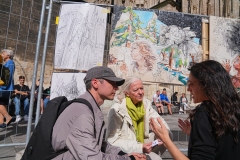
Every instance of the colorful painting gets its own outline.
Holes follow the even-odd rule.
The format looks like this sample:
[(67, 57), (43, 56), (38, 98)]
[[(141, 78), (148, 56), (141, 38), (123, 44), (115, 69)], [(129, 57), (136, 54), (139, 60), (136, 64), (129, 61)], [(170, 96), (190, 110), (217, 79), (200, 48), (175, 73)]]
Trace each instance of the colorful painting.
[(115, 6), (114, 11), (111, 41), (110, 42), (110, 49), (108, 66), (113, 69), (117, 75), (124, 78), (133, 75), (139, 76), (143, 81), (169, 83), (172, 84), (186, 84), (188, 75), (189, 74), (188, 67), (191, 62), (198, 62), (202, 61), (202, 48), (200, 44), (202, 17), (194, 15), (185, 15), (181, 13), (177, 13), (149, 10), (144, 9), (144, 10), (135, 9), (130, 7)]
[(84, 4), (63, 4), (61, 7), (59, 24), (58, 25), (56, 43), (54, 65), (54, 67), (58, 69), (66, 69), (87, 70), (95, 66), (101, 66), (103, 62), (103, 57), (105, 41), (106, 24), (107, 16), (107, 9), (100, 7), (92, 5)]
[(209, 59), (215, 60), (221, 63), (229, 73), (231, 75), (232, 81), (234, 85), (236, 88), (240, 88), (240, 20), (227, 18), (217, 17), (211, 16), (210, 19), (210, 54)]

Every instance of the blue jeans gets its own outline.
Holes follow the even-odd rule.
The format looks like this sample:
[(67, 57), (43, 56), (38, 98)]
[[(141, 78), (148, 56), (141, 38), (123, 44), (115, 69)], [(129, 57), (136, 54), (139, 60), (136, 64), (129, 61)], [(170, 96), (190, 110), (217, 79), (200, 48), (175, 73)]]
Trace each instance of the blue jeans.
[(30, 99), (26, 98), (23, 100), (18, 99), (17, 97), (14, 98), (15, 108), (15, 112), (16, 116), (18, 116), (20, 111), (21, 100), (22, 101), (23, 101), (24, 105), (24, 115), (28, 115), (29, 109), (29, 100)]
[(44, 101), (44, 108), (45, 108), (50, 99), (49, 98), (45, 98)]

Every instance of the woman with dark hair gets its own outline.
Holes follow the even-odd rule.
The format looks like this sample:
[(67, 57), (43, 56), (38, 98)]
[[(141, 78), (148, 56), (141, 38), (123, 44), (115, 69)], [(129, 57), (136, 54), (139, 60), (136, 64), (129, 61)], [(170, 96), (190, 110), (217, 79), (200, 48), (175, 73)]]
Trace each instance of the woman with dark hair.
[(190, 122), (187, 120), (183, 121), (179, 119), (179, 126), (183, 131), (185, 133), (190, 136), (188, 150), (188, 157), (181, 153), (169, 138), (167, 129), (162, 123), (160, 119), (158, 119), (158, 123), (160, 123), (161, 127), (156, 124), (152, 118), (151, 121), (151, 125), (154, 133), (161, 139), (168, 150), (176, 160), (195, 159), (206, 159), (231, 160), (240, 159), (240, 131), (239, 133), (240, 125), (240, 99), (232, 83), (229, 75), (220, 63), (212, 60), (208, 60), (203, 62), (194, 64), (190, 69), (190, 73), (188, 81), (188, 90), (193, 96), (194, 103), (200, 103), (189, 115)]

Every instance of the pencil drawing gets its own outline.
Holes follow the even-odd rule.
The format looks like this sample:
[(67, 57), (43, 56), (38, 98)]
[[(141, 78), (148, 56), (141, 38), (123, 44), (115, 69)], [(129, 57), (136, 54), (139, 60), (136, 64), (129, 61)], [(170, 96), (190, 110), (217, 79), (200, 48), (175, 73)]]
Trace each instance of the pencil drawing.
[(104, 11), (107, 9), (100, 7), (91, 5), (81, 4), (63, 4), (61, 8), (60, 14), (60, 18), (57, 33), (55, 53), (54, 67), (61, 69), (68, 69), (87, 70), (92, 67), (102, 65), (104, 49), (105, 40), (106, 22), (106, 14)]
[(53, 73), (52, 78), (52, 82), (50, 98), (52, 99), (59, 96), (66, 96), (68, 100), (71, 100), (78, 97), (78, 96), (82, 94), (86, 91), (84, 82), (83, 81), (84, 78), (86, 74), (84, 73)]

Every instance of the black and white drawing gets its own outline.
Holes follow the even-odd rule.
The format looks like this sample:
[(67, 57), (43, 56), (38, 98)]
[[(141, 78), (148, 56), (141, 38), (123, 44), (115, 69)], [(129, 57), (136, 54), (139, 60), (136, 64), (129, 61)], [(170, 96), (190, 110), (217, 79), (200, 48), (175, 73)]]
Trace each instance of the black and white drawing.
[(86, 73), (53, 73), (52, 78), (51, 88), (50, 99), (52, 99), (59, 96), (66, 96), (68, 100), (71, 100), (78, 97), (86, 91), (86, 89), (85, 84), (83, 80), (86, 75)]
[(220, 17), (212, 17), (214, 16), (210, 17), (210, 54), (209, 58), (213, 60), (215, 60), (221, 63), (226, 70), (227, 71), (228, 71), (231, 76), (232, 81), (233, 85), (237, 88), (240, 88), (240, 20)]
[(210, 59), (214, 59), (218, 57), (218, 59), (225, 60), (226, 57), (233, 58), (238, 54), (240, 53), (240, 20), (236, 19), (225, 18), (221, 17), (217, 17), (211, 16), (210, 19)]
[(105, 41), (106, 24), (107, 12), (105, 8), (100, 7), (92, 5), (84, 4), (63, 4), (61, 7), (59, 24), (58, 26), (55, 52), (54, 67), (60, 69), (66, 69), (87, 70), (95, 66), (101, 66), (103, 62), (104, 47)]

